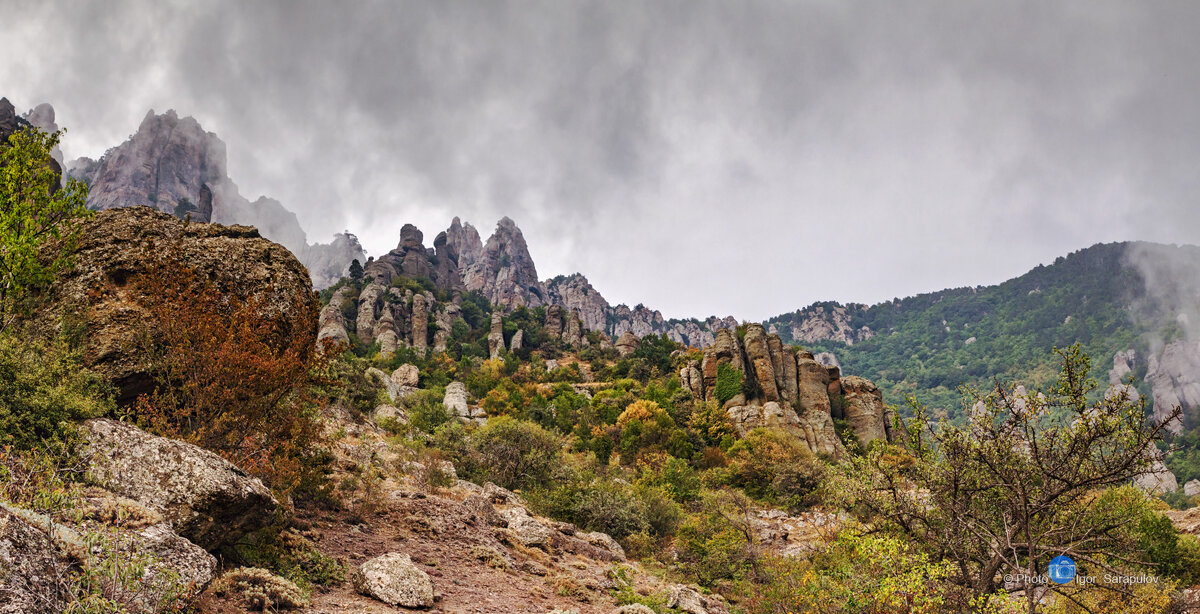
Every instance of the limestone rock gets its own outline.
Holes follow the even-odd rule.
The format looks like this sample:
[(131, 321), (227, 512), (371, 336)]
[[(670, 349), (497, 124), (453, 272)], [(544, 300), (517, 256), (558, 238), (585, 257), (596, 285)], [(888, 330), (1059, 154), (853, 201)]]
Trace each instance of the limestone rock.
[(373, 380), (384, 387), (390, 399), (394, 402), (399, 401), (404, 395), (401, 387), (388, 375), (381, 370), (375, 367), (369, 367), (365, 373), (366, 377)]
[(584, 275), (578, 274), (557, 278), (547, 283), (548, 299), (556, 306), (561, 305), (570, 313), (577, 313), (585, 330), (600, 331), (606, 327), (610, 305), (599, 292), (595, 290)]
[(502, 323), (502, 315), (497, 311), (492, 314), (490, 330), (488, 337), (488, 341), (490, 358), (494, 360), (498, 358), (501, 350), (504, 349), (504, 343)]
[(1194, 479), (1184, 483), (1183, 490), (1185, 496), (1192, 497), (1200, 495), (1200, 479)]
[(463, 501), (463, 505), (467, 507), (481, 522), (488, 526), (507, 527), (507, 522), (496, 510), (491, 501), (485, 496), (481, 494), (471, 494)]
[(681, 368), (679, 375), (681, 383), (696, 399), (704, 399), (704, 380), (697, 361), (690, 361), (685, 367)]
[(523, 348), (523, 335), (524, 331), (522, 329), (518, 329), (514, 334), (511, 340), (510, 345), (510, 351), (515, 352)]
[(629, 604), (627, 605), (621, 606), (613, 610), (611, 614), (655, 614), (654, 610), (642, 604)]
[(470, 417), (470, 413), (467, 402), (467, 391), (465, 385), (461, 382), (455, 381), (446, 386), (443, 402), (445, 408), (452, 414), (459, 417)]
[(677, 609), (688, 614), (708, 614), (708, 610), (705, 606), (703, 596), (695, 588), (685, 585), (679, 585), (678, 584), (668, 586), (666, 607), (670, 608)]
[[(56, 580), (56, 573), (65, 573), (70, 563), (44, 533), (0, 506), (0, 614), (57, 614), (62, 610), (56, 605), (66, 598)], [(3, 104), (7, 100), (0, 100), (0, 111), (3, 111)], [(0, 121), (4, 118), (0, 112)]]
[(1176, 491), (1179, 487), (1177, 478), (1161, 459), (1154, 459), (1149, 472), (1134, 479), (1134, 485), (1146, 492), (1155, 496)]
[(753, 377), (763, 400), (769, 402), (778, 402), (781, 398), (777, 387), (772, 358), (769, 351), (767, 336), (762, 324), (751, 324), (746, 327), (746, 332), (743, 342), (748, 367), (746, 377)]
[(544, 328), (545, 332), (551, 337), (555, 339), (561, 339), (563, 331), (563, 308), (559, 305), (550, 305), (546, 310), (546, 322)]
[(606, 533), (600, 532), (591, 532), (587, 533), (578, 533), (577, 535), (592, 545), (606, 550), (613, 555), (616, 560), (625, 560), (626, 556), (625, 552), (622, 547), (616, 540)]
[(90, 475), (110, 490), (160, 512), (177, 533), (207, 550), (214, 550), (268, 524), (279, 505), (262, 483), (213, 453), (187, 443), (150, 435), (131, 425), (106, 419), (92, 419), (83, 423), (82, 433), (87, 441), (86, 450)]
[(507, 523), (508, 528), (512, 530), (523, 545), (531, 547), (544, 547), (548, 544), (552, 530), (529, 514), (525, 508), (520, 506), (498, 511), (500, 515)]
[(119, 402), (124, 404), (153, 389), (155, 382), (143, 349), (146, 333), (154, 335), (154, 320), (149, 316), (148, 305), (159, 297), (145, 294), (139, 284), (163, 275), (165, 266), (185, 264), (194, 270), (198, 278), (210, 280), (220, 292), (232, 298), (256, 302), (262, 316), (279, 322), (281, 335), (316, 341), (318, 306), (307, 271), (286, 248), (261, 238), (254, 228), (208, 224), (186, 224), (166, 214), (142, 206), (101, 211), (86, 222), (71, 266), (51, 287), (39, 321), (46, 325), (57, 325), (62, 312), (80, 315), (89, 332), (83, 341), (83, 363), (109, 378), (117, 388)]
[(355, 327), (360, 341), (369, 344), (374, 342), (374, 333), (376, 321), (376, 314), (379, 307), (380, 299), (387, 293), (384, 284), (374, 281), (367, 284), (360, 293), (359, 298), (358, 313)]
[(845, 395), (845, 419), (854, 431), (859, 440), (864, 446), (877, 439), (890, 441), (892, 413), (883, 400), (881, 391), (870, 381), (856, 376), (841, 378), (840, 383)]
[(741, 345), (733, 331), (729, 329), (721, 329), (717, 333), (713, 344), (705, 348), (701, 368), (704, 385), (704, 399), (715, 399), (714, 392), (716, 385), (719, 364), (730, 364), (734, 369), (743, 370), (743, 363)]
[(424, 353), (428, 346), (429, 307), (431, 302), (430, 298), (423, 293), (414, 295), (413, 299), (411, 321), (412, 319), (412, 346), (419, 354)]
[(409, 364), (402, 364), (394, 371), (389, 378), (398, 386), (416, 388), (419, 382), (419, 370), (415, 365)]
[[(831, 410), (829, 395), (829, 387), (831, 382), (828, 370), (822, 365), (813, 359), (799, 358), (795, 361), (797, 365), (797, 391), (796, 404), (801, 410), (818, 411), (829, 414)], [(843, 416), (833, 416), (839, 418)]]
[[(1151, 385), (1154, 404), (1152, 418), (1160, 422), (1166, 420), (1176, 407), (1182, 407), (1185, 419), (1193, 419), (1200, 411), (1200, 378), (1195, 375), (1200, 372), (1200, 343), (1189, 340), (1179, 340), (1167, 344), (1157, 353), (1149, 357), (1146, 379)], [(1182, 421), (1174, 420), (1167, 426), (1168, 430), (1177, 433), (1182, 432), (1184, 427)]]
[(546, 293), (538, 278), (536, 269), (521, 231), (511, 219), (504, 217), (498, 223), (495, 231), (486, 243), (479, 259), (463, 270), (462, 276), (466, 290), (480, 290), (494, 304), (507, 311), (523, 305), (531, 308), (546, 304)]
[(615, 347), (621, 356), (626, 356), (632, 354), (639, 347), (639, 340), (632, 331), (627, 331), (619, 337), (615, 343)]
[(354, 587), (360, 593), (388, 604), (409, 608), (424, 608), (432, 606), (434, 602), (434, 592), (432, 582), (427, 574), (412, 563), (410, 555), (393, 552), (366, 561), (353, 572), (351, 580)]
[(574, 347), (581, 346), (583, 341), (583, 332), (582, 325), (577, 313), (573, 310), (569, 310), (563, 335), (563, 341), (568, 345)]

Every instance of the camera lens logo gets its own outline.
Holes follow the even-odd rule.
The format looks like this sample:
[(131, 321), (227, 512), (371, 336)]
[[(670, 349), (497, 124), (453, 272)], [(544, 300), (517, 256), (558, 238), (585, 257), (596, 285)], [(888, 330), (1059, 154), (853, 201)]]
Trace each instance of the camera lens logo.
[(1056, 583), (1063, 584), (1070, 582), (1076, 575), (1077, 568), (1075, 562), (1069, 557), (1065, 555), (1061, 555), (1051, 560), (1048, 567), (1048, 574), (1050, 579)]

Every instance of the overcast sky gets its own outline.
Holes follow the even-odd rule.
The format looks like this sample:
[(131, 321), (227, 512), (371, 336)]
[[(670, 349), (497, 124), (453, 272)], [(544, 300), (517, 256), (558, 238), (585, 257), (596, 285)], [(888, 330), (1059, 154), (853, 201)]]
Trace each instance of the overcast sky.
[(373, 255), (395, 247), (403, 223), (414, 222), (431, 238), (456, 215), (475, 224), (486, 239), (500, 215), (509, 215), (522, 227), (541, 276), (582, 271), (611, 302), (644, 303), (676, 318), (718, 314), (758, 320), (821, 300), (874, 302), (946, 287), (995, 283), (1094, 242), (1133, 239), (1200, 244), (1200, 2), (739, 2), (570, 2), (137, 2), (0, 1), (0, 92), (22, 110), (50, 101), (67, 130), (66, 157), (95, 156), (129, 137), (149, 108), (193, 116), (227, 143), (230, 174), (245, 196), (272, 195), (297, 213), (312, 242), (349, 229)]

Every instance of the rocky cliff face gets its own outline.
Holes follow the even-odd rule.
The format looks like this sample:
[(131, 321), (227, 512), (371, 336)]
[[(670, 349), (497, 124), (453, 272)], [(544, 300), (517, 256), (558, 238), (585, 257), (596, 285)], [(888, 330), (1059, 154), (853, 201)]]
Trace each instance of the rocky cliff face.
[[(59, 128), (54, 122), (54, 110), (47, 104), (42, 104), (22, 116), (17, 115), (13, 104), (6, 98), (0, 98), (0, 144), (6, 144), (8, 139), (13, 133), (30, 126), (34, 126), (46, 132), (53, 132)], [(56, 146), (52, 152), (52, 166), (57, 175), (62, 176), (62, 153)]]
[[(805, 441), (813, 452), (841, 456), (845, 450), (834, 428), (833, 418), (846, 419), (861, 443), (866, 444), (876, 439), (891, 440), (890, 414), (877, 388), (862, 378), (841, 379), (839, 369), (820, 364), (807, 352), (797, 352), (784, 344), (776, 333), (768, 333), (760, 324), (749, 324), (742, 339), (729, 328), (717, 330), (713, 343), (704, 350), (703, 362), (686, 365), (680, 372), (680, 381), (698, 398), (720, 401), (741, 434), (758, 427), (773, 426), (794, 432)], [(723, 364), (741, 373), (743, 383), (739, 389), (719, 398)]]
[(478, 258), (462, 269), (462, 277), (466, 290), (479, 290), (494, 304), (508, 310), (521, 306), (535, 307), (547, 304), (546, 291), (537, 277), (537, 271), (522, 233), (515, 223), (507, 216), (498, 221), (496, 230), (483, 247), (482, 252)]
[(852, 321), (854, 310), (864, 307), (859, 305), (815, 304), (811, 306), (775, 320), (770, 325), (771, 332), (778, 332), (793, 343), (805, 344), (826, 341), (840, 342), (850, 346), (858, 342), (869, 339), (876, 333), (866, 326), (855, 327)]
[[(213, 133), (205, 131), (194, 118), (179, 116), (172, 110), (162, 114), (148, 113), (135, 133), (128, 141), (107, 151), (99, 160), (81, 158), (70, 163), (69, 175), (86, 182), (90, 187), (88, 207), (99, 210), (130, 206), (148, 206), (180, 218), (189, 217), (194, 221), (256, 226), (263, 236), (284, 245), (307, 265), (318, 288), (327, 286), (345, 274), (352, 259), (366, 259), (363, 251), (354, 235), (340, 234), (329, 244), (310, 244), (295, 215), (277, 201), (264, 197), (252, 202), (241, 195), (227, 173), (225, 144)], [(53, 119), (53, 112), (39, 107), (38, 117)]]

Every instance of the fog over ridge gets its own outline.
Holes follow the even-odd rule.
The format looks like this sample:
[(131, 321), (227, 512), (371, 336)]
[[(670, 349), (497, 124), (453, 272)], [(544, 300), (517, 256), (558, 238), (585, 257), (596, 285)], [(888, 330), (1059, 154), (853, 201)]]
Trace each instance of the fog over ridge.
[(24, 111), (43, 101), (55, 105), (66, 157), (96, 156), (125, 140), (150, 108), (192, 116), (227, 143), (229, 174), (248, 198), (268, 195), (296, 213), (310, 240), (326, 242), (334, 232), (351, 231), (376, 256), (395, 247), (403, 223), (417, 224), (429, 242), (455, 216), (471, 221), (485, 238), (504, 214), (519, 223), (542, 278), (581, 271), (611, 303), (646, 304), (671, 317), (701, 317), (718, 312), (758, 320), (824, 299), (870, 303), (948, 287), (995, 283), (1095, 242), (1140, 239), (1172, 243), (1200, 243), (1194, 160), (1200, 159), (1200, 116), (1192, 110), (1200, 87), (1200, 7), (1186, 2), (1143, 4), (1104, 2), (886, 5), (850, 2), (410, 2), (339, 5), (312, 2), (86, 3), (16, 1), (0, 31), (0, 91)]

